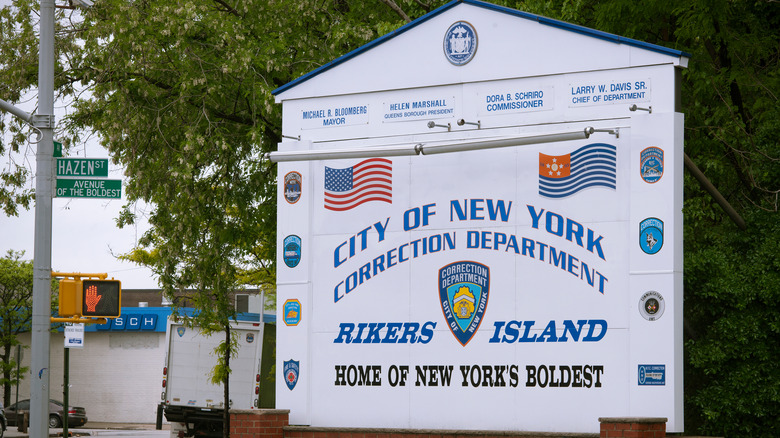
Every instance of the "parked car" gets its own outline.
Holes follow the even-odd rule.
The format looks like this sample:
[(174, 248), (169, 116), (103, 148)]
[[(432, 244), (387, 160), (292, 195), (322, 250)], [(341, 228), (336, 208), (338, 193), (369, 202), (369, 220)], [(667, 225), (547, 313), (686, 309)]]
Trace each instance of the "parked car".
[[(24, 399), (5, 408), (5, 415), (9, 426), (17, 426), (25, 413), (30, 411), (30, 399)], [(63, 426), (64, 411), (64, 407), (62, 402), (54, 400), (49, 400), (49, 428), (59, 428)], [(68, 423), (69, 427), (78, 427), (84, 425), (87, 421), (86, 410), (82, 407), (76, 407), (70, 406), (68, 409)]]
[(7, 427), (7, 420), (4, 414), (4, 410), (1, 400), (0, 402), (0, 438), (2, 438)]

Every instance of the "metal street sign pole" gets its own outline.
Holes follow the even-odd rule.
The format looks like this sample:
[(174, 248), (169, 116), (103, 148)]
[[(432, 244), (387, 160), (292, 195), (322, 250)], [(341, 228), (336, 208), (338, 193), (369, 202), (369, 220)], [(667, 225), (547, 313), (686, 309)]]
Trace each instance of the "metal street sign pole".
[(48, 425), (49, 376), (50, 364), (50, 329), (51, 307), (50, 301), (51, 285), (52, 223), (53, 159), (54, 97), (53, 93), (54, 71), (54, 25), (55, 9), (54, 0), (40, 0), (40, 27), (38, 112), (33, 117), (33, 124), (41, 134), (36, 153), (36, 173), (33, 300), (31, 351), (30, 437), (45, 437), (49, 436)]

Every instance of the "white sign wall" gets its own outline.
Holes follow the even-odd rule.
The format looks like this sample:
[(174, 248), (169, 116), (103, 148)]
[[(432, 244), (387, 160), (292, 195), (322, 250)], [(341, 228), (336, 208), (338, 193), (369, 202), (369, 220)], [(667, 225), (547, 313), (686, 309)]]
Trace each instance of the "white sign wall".
[[(539, 24), (475, 1), (439, 11), (403, 34), (277, 95), (284, 106), (284, 134), (303, 139), (280, 143), (279, 151), (367, 150), (387, 146), (430, 146), (584, 131), (587, 126), (596, 129), (588, 138), (434, 155), (279, 162), (278, 230), (277, 407), (289, 409), (291, 423), (321, 426), (597, 432), (599, 416), (667, 416), (667, 431), (682, 431), (682, 115), (675, 112), (674, 62), (657, 63), (658, 53), (632, 52), (626, 66), (587, 72), (570, 66), (539, 77), (495, 78), (494, 55), (508, 28), (524, 32)], [(377, 69), (361, 60), (382, 53), (413, 51), (429, 38), (438, 46), (438, 56), (418, 81), (432, 81), (463, 69), (489, 79), (435, 84), (424, 87), (387, 89)], [(369, 79), (357, 84), (342, 83), (341, 94), (301, 96), (301, 89), (336, 89), (342, 73), (361, 66)], [(557, 35), (587, 51), (595, 39), (556, 28)], [(619, 53), (604, 53), (610, 60), (626, 51), (622, 45), (611, 43)], [(518, 49), (503, 40), (505, 57)], [(631, 104), (653, 111), (629, 111)]]

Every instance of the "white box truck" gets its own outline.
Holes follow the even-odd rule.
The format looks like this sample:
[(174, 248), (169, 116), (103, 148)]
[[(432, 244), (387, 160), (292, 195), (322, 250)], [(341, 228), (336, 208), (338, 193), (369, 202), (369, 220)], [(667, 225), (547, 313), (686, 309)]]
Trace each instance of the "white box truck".
[[(222, 437), (224, 398), (223, 386), (210, 383), (210, 376), (218, 359), (214, 349), (225, 340), (225, 331), (206, 336), (197, 327), (191, 328), (169, 317), (167, 325), (166, 336), (167, 349), (163, 371), (163, 384), (162, 401), (158, 410), (158, 424), (161, 423), (161, 410), (171, 425), (171, 436), (209, 436)], [(264, 326), (259, 314), (257, 321), (239, 321), (231, 323), (231, 333), (238, 336), (238, 354), (229, 359), (231, 372), (229, 382), (230, 409), (255, 409), (259, 407)]]

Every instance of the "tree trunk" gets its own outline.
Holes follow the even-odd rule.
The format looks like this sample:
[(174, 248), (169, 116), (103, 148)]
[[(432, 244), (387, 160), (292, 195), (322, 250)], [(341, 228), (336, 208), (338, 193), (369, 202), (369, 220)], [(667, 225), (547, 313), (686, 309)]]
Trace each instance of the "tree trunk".
[(11, 351), (11, 345), (3, 345), (3, 352), (2, 356), (3, 366), (3, 406), (7, 406), (10, 404), (11, 388), (11, 376), (12, 370), (10, 361)]

